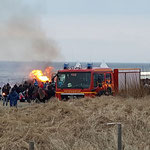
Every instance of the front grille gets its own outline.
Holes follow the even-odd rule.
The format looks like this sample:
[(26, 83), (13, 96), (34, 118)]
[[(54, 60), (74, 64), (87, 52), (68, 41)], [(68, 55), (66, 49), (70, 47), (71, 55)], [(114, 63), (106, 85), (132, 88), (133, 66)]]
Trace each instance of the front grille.
[(84, 94), (82, 93), (61, 93), (61, 99), (64, 100), (75, 99), (84, 98)]

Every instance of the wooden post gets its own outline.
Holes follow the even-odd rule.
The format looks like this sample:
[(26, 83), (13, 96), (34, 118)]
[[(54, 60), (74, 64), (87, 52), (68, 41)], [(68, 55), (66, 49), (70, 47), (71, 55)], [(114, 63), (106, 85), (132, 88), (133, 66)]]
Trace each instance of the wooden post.
[[(125, 91), (127, 92), (127, 81), (126, 72), (125, 75)], [(128, 93), (126, 93), (126, 94), (127, 94)]]
[(122, 150), (122, 124), (120, 123), (107, 123), (107, 125), (117, 125), (118, 129), (118, 134), (117, 132), (118, 136), (118, 144), (117, 142), (118, 146), (117, 144), (118, 148), (117, 150)]
[(121, 124), (118, 124), (118, 150), (122, 150), (122, 128)]
[(34, 150), (34, 142), (29, 142), (29, 150)]

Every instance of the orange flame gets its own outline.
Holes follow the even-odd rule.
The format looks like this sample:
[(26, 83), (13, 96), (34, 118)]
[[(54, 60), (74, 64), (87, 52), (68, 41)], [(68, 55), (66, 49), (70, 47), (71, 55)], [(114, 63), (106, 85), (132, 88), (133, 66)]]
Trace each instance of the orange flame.
[(53, 67), (47, 67), (44, 72), (43, 74), (42, 70), (33, 70), (30, 74), (29, 76), (34, 79), (36, 79), (42, 82), (44, 82), (49, 81), (50, 83), (52, 74)]

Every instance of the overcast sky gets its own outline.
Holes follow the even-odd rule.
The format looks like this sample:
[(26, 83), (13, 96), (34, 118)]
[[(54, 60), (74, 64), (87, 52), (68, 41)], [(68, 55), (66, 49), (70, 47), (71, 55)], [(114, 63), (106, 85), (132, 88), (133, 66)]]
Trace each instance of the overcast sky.
[(0, 0), (0, 47), (1, 51), (0, 60), (14, 60), (18, 61), (23, 60), (47, 60), (52, 59), (49, 61), (73, 61), (100, 62), (103, 60), (107, 62), (150, 62), (150, 7), (150, 0)]

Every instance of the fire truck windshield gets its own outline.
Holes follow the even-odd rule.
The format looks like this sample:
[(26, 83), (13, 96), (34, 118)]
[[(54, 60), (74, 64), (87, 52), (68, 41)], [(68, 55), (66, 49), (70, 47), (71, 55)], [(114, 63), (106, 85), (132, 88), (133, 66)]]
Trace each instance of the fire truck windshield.
[(72, 88), (70, 89), (77, 88), (86, 89), (87, 87), (87, 90), (90, 86), (91, 80), (91, 72), (60, 72), (62, 73), (58, 73), (57, 80), (57, 88)]

